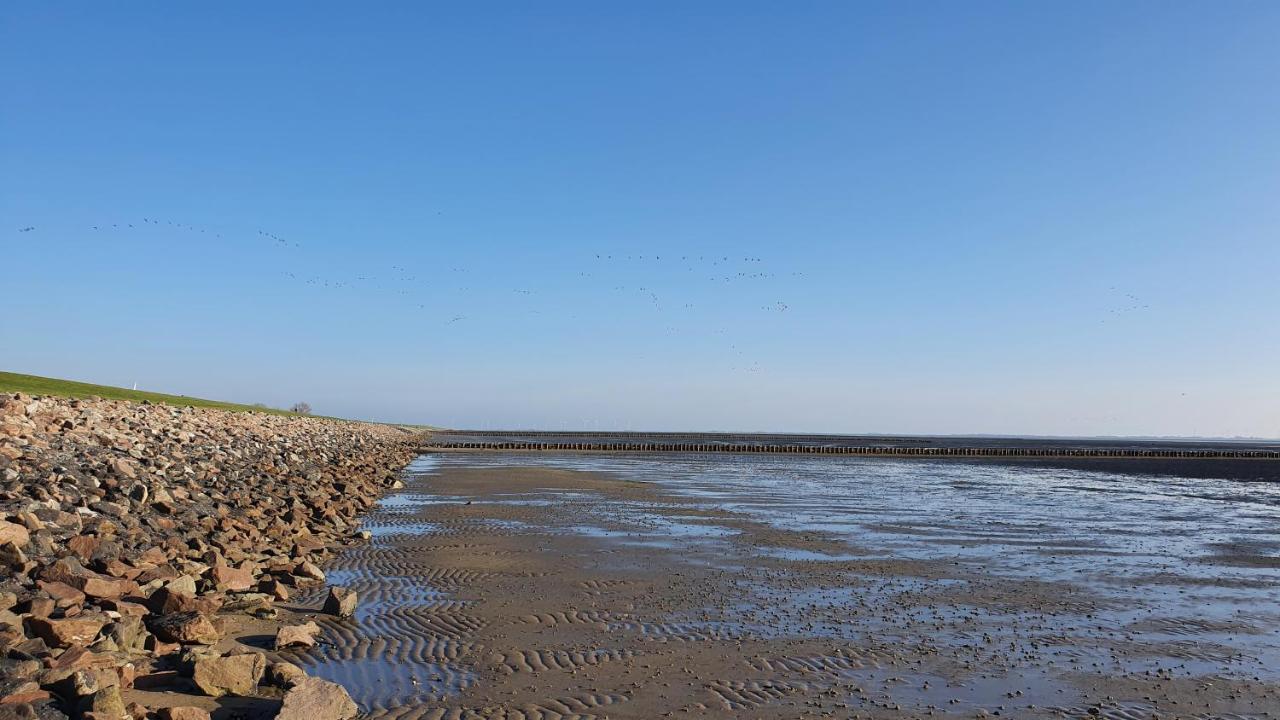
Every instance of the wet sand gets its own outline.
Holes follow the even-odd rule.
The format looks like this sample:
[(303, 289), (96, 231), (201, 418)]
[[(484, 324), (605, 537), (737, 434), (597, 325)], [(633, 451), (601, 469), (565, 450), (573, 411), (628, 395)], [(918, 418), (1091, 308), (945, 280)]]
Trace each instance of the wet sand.
[[(385, 500), (365, 523), (375, 536), (371, 545), (346, 551), (328, 571), (330, 582), (356, 588), (363, 600), (353, 620), (324, 619), (326, 643), (294, 659), (316, 675), (341, 681), (372, 718), (639, 718), (976, 717), (1280, 717), (1279, 572), (1266, 564), (1273, 555), (1266, 536), (1252, 546), (1237, 537), (1186, 563), (1131, 562), (1125, 574), (1090, 571), (1134, 550), (1131, 544), (1113, 547), (1091, 536), (1011, 533), (1008, 527), (932, 528), (887, 514), (866, 536), (892, 540), (861, 545), (843, 532), (779, 524), (741, 504), (660, 482), (637, 482), (644, 472), (590, 472), (495, 458), (471, 467), (465, 458), (408, 477), (406, 490)], [(895, 551), (895, 536), (911, 538)], [(1000, 553), (970, 552), (997, 545)]]

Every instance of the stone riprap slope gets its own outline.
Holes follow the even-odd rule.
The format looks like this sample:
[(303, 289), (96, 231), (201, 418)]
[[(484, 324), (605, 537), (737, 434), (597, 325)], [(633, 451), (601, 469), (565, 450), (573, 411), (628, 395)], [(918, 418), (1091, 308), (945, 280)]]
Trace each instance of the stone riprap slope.
[[(236, 697), (240, 714), (285, 717), (302, 711), (311, 720), (354, 714), (354, 707), (332, 699), (341, 689), (272, 661), (271, 642), (256, 648), (230, 637), (250, 625), (268, 637), (291, 613), (280, 608), (295, 590), (324, 583), (321, 564), (337, 545), (359, 540), (359, 515), (393, 484), (412, 455), (418, 438), (404, 429), (373, 424), (110, 401), (0, 394), (0, 675), (0, 720), (11, 717), (196, 718)], [(181, 691), (191, 699), (165, 692), (161, 710), (149, 705), (146, 688)], [(333, 708), (329, 714), (309, 711), (317, 705)]]

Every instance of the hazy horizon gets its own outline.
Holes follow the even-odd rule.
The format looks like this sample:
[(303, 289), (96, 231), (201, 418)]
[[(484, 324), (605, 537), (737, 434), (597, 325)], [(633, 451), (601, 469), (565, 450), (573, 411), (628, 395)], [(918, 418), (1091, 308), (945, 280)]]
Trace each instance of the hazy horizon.
[[(602, 432), (672, 434), (803, 435), (864, 436), (872, 437), (975, 438), (1098, 440), (1208, 441), (1280, 443), (1280, 437), (1253, 436), (1181, 435), (1069, 435), (965, 432), (935, 433), (898, 432), (889, 430), (833, 431), (816, 428), (797, 430), (780, 430), (767, 428), (730, 428), (696, 427), (669, 428), (572, 426), (565, 424), (557, 428), (528, 426), (453, 426), (434, 423), (429, 420), (390, 420), (373, 416), (341, 416), (346, 419), (397, 424), (427, 425), (451, 431), (504, 432)], [(199, 394), (170, 389), (117, 384), (68, 377), (58, 379), (93, 383), (187, 397), (250, 404), (260, 404), (277, 409), (288, 409), (288, 404), (271, 405), (244, 398), (205, 397)], [(40, 376), (35, 371), (23, 374)], [(0, 371), (12, 370), (0, 367)], [(317, 409), (316, 414), (324, 414)]]
[(318, 414), (464, 428), (621, 429), (1087, 437), (1280, 438), (1280, 133), (1280, 4), (1095, 1), (1068, 5), (662, 3), (631, 7), (577, 3), (430, 8), (407, 2), (358, 7), (334, 2), (184, 6), (11, 3), (0, 10), (0, 242), (7, 264), (0, 370), (281, 407), (306, 400)]

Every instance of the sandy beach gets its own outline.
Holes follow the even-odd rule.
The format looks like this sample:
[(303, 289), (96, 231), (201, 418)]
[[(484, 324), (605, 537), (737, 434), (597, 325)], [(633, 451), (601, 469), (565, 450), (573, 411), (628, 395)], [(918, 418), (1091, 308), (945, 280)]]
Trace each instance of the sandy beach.
[[(1242, 519), (1223, 520), (1257, 543), (1223, 542), (1196, 558), (1161, 554), (1166, 538), (1139, 535), (1164, 530), (1169, 508), (1133, 512), (1132, 536), (1113, 543), (1081, 526), (1078, 534), (1040, 521), (1030, 509), (1021, 520), (982, 498), (997, 475), (978, 473), (967, 492), (992, 515), (978, 526), (952, 527), (943, 512), (931, 527), (915, 524), (907, 507), (894, 517), (869, 497), (859, 518), (885, 514), (862, 545), (801, 502), (791, 511), (814, 514), (809, 527), (770, 515), (777, 498), (716, 485), (726, 471), (703, 458), (621, 459), (587, 470), (598, 459), (420, 458), (406, 475), (406, 488), (386, 498), (365, 521), (374, 541), (339, 555), (328, 569), (329, 579), (356, 589), (364, 601), (353, 619), (321, 618), (325, 639), (317, 648), (288, 657), (312, 674), (342, 682), (372, 718), (953, 717), (1264, 718), (1280, 713), (1275, 596), (1280, 582), (1268, 535)], [(879, 483), (896, 483), (933, 469), (907, 462), (881, 466)], [(711, 478), (686, 485), (649, 475), (654, 467)], [(1189, 513), (1204, 505), (1194, 500), (1175, 503)], [(754, 468), (762, 474), (786, 472), (780, 467)], [(990, 473), (1026, 472), (996, 467)]]

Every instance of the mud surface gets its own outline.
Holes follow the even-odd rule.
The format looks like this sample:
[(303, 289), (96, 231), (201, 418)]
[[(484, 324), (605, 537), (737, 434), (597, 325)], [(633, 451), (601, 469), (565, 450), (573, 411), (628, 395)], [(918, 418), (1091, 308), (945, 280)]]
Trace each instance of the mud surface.
[(1280, 718), (1280, 492), (1270, 486), (1173, 478), (1148, 479), (1057, 469), (861, 459), (678, 457), (425, 456), (410, 467), (406, 489), (384, 500), (366, 522), (374, 542), (345, 552), (329, 569), (330, 582), (358, 589), (363, 605), (352, 620), (325, 620), (325, 644), (296, 659), (312, 674), (340, 681), (374, 718), (648, 718), (955, 717)]

